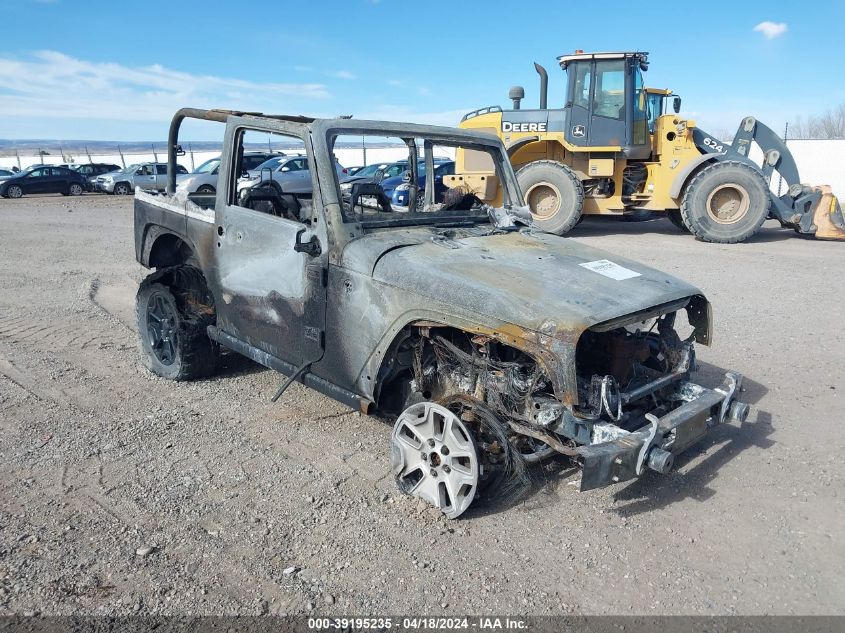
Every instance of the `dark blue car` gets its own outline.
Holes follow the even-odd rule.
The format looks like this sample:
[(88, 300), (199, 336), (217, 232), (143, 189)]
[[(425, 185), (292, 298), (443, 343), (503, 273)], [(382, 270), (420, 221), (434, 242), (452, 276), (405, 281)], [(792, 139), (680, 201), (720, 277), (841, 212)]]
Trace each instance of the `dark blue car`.
[[(401, 206), (409, 206), (407, 171), (404, 174), (383, 180), (380, 184), (392, 205)], [(447, 188), (443, 183), (443, 176), (455, 174), (455, 162), (448, 159), (434, 159), (435, 184), (434, 201), (440, 203)], [(418, 197), (418, 206), (421, 206), (424, 195), (426, 179), (425, 166), (424, 161), (420, 160), (418, 167), (419, 174), (418, 181), (419, 192)]]

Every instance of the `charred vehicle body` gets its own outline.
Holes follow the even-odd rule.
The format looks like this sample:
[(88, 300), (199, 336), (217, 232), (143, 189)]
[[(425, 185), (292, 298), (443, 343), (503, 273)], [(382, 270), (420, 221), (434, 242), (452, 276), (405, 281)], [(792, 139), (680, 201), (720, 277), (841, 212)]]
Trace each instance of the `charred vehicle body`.
[[(165, 193), (138, 191), (135, 203), (135, 245), (138, 262), (154, 271), (140, 285), (136, 305), (142, 359), (153, 372), (176, 381), (213, 373), (221, 346), (287, 375), (274, 399), (296, 380), (350, 406), (391, 420), (390, 463), (399, 487), (455, 517), (464, 512), (480, 490), (516, 491), (525, 482), (526, 465), (563, 454), (582, 466), (583, 491), (631, 479), (648, 470), (667, 473), (678, 455), (719, 423), (744, 420), (749, 408), (738, 400), (742, 377), (729, 371), (720, 386), (710, 389), (689, 380), (695, 365), (694, 343), (711, 343), (711, 306), (698, 289), (659, 271), (558, 236), (533, 230), (502, 141), (480, 132), (411, 124), (263, 115), (186, 108), (175, 115), (169, 137), (170, 182)], [(497, 206), (489, 206), (461, 188), (450, 190), (438, 204), (429, 178), (424, 192), (411, 191), (411, 207), (394, 210), (375, 182), (356, 185), (350, 195), (342, 195), (333, 161), (334, 141), (344, 135), (391, 135), (407, 143), (412, 184), (423, 161), (431, 172), (436, 148), (448, 147), (474, 153), (493, 167)], [(292, 195), (273, 187), (237, 191), (244, 135), (249, 132), (292, 136), (303, 144), (311, 165), (312, 193)], [(179, 126), (185, 117), (219, 121), (226, 126), (218, 189), (214, 195), (174, 193)]]

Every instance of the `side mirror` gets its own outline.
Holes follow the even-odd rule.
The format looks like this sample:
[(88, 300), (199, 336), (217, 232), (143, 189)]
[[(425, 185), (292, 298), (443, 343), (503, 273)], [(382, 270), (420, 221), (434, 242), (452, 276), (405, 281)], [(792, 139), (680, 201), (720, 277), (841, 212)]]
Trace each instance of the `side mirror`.
[(410, 170), (406, 170), (403, 174), (403, 182), (410, 182), (411, 178), (411, 174)]
[(317, 236), (312, 234), (311, 239), (307, 242), (302, 242), (301, 239), (306, 230), (304, 227), (297, 232), (295, 237), (294, 252), (303, 252), (311, 256), (317, 256), (321, 254), (321, 248)]
[(681, 106), (681, 97), (679, 96), (675, 96), (673, 100), (673, 109), (676, 114), (680, 112)]
[(384, 180), (386, 175), (385, 170), (381, 169), (378, 169), (375, 173), (373, 179), (375, 183), (380, 183)]
[(136, 170), (134, 175), (143, 175), (143, 170), (141, 169), (137, 169), (139, 170)]
[(289, 172), (290, 170), (290, 168), (285, 166), (286, 167), (282, 167), (280, 171), (283, 172)]
[(177, 156), (184, 156), (185, 152), (181, 145), (177, 145), (175, 151)]

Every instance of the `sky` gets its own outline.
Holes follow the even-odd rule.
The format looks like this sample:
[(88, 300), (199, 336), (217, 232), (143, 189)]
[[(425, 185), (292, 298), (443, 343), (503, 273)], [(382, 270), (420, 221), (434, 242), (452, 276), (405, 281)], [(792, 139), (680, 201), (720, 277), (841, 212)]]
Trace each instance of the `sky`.
[[(713, 134), (735, 130), (743, 116), (751, 114), (779, 131), (787, 120), (818, 114), (845, 102), (845, 75), (837, 49), (845, 38), (845, 2), (722, 2), (606, 2), (600, 4), (546, 1), (334, 0), (243, 2), (172, 0), (0, 0), (0, 139), (164, 140), (171, 115), (180, 107), (212, 107), (283, 114), (336, 115), (453, 125), (469, 110), (495, 104), (508, 106), (507, 93), (512, 84), (526, 87), (525, 107), (537, 106), (539, 81), (531, 62), (543, 64), (550, 73), (549, 107), (561, 107), (564, 99), (564, 74), (556, 63), (557, 56), (575, 51), (640, 50), (651, 52), (646, 85), (674, 90), (683, 97), (682, 113)], [(219, 129), (197, 128), (195, 140), (217, 140)]]

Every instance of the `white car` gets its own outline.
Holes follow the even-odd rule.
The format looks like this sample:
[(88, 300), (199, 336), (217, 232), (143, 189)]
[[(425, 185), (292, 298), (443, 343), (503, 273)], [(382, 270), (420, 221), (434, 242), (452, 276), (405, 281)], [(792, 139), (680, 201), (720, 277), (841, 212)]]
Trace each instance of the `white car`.
[[(263, 182), (271, 180), (281, 186), (282, 190), (286, 193), (308, 194), (312, 192), (312, 182), (307, 157), (300, 155), (295, 156), (277, 156), (266, 161), (252, 170), (248, 171), (246, 176), (240, 179), (238, 183), (238, 192)], [(345, 176), (346, 171), (335, 158), (335, 168), (339, 177)]]
[[(188, 193), (213, 194), (216, 192), (220, 157), (216, 157), (203, 162), (193, 173), (177, 176), (177, 189), (184, 190)], [(284, 153), (256, 152), (245, 152), (242, 161), (243, 172), (247, 172), (257, 167), (268, 160), (284, 156)]]

